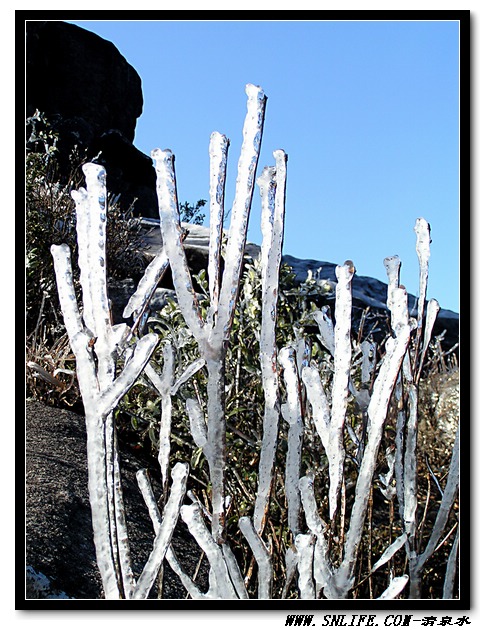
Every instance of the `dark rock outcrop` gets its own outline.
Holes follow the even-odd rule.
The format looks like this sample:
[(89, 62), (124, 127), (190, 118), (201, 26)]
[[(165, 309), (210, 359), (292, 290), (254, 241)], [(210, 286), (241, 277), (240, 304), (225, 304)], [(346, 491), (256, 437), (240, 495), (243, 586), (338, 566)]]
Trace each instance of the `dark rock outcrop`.
[(133, 146), (136, 122), (143, 109), (141, 79), (136, 71), (119, 52), (114, 45), (91, 32), (61, 21), (26, 21), (26, 116), (32, 116), (36, 110), (42, 112), (59, 136), (61, 175), (68, 176), (70, 167), (68, 157), (74, 146), (89, 160), (97, 161), (107, 168), (110, 192), (120, 196), (120, 204), (126, 210), (136, 197), (135, 214), (149, 217), (158, 215), (155, 185), (156, 177), (151, 159)]
[[(37, 401), (27, 400), (26, 405), (26, 560), (27, 569), (26, 599), (51, 598), (98, 599), (102, 597), (102, 586), (96, 563), (87, 486), (86, 434), (83, 417), (70, 411), (49, 407)], [(139, 575), (151, 551), (154, 537), (152, 524), (134, 476), (139, 468), (148, 468), (156, 496), (161, 494), (156, 463), (134, 452), (120, 440), (120, 461), (131, 553), (135, 576)], [(200, 550), (181, 521), (175, 531), (172, 543), (177, 556), (189, 573), (193, 574), (200, 557)], [(164, 599), (183, 599), (186, 593), (178, 578), (167, 565), (164, 572)], [(207, 564), (200, 571), (200, 588), (206, 588)], [(155, 588), (150, 596), (156, 598)]]

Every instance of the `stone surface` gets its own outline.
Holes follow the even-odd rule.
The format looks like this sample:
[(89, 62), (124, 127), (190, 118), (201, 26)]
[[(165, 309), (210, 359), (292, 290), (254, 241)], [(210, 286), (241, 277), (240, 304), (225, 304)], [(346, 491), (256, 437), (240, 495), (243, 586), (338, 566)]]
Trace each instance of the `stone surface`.
[[(26, 556), (27, 576), (26, 599), (52, 598), (98, 599), (102, 597), (102, 587), (96, 563), (87, 486), (86, 438), (83, 417), (70, 411), (49, 407), (37, 401), (27, 400), (26, 405)], [(152, 525), (135, 479), (136, 470), (143, 467), (148, 468), (156, 496), (160, 496), (159, 478), (155, 462), (131, 450), (121, 442), (120, 446), (122, 478), (131, 552), (135, 576), (139, 575), (151, 550), (154, 536)], [(189, 572), (193, 573), (200, 558), (200, 550), (181, 521), (176, 530), (172, 543), (179, 559)], [(164, 599), (185, 598), (185, 589), (167, 565), (164, 580)], [(200, 585), (203, 589), (207, 575), (207, 567), (204, 563), (200, 573)], [(152, 588), (151, 598), (157, 597)]]
[(111, 193), (120, 196), (120, 202), (126, 209), (136, 197), (135, 213), (145, 216), (158, 216), (155, 186), (155, 173), (151, 158), (134, 147), (133, 142), (137, 120), (143, 109), (141, 79), (136, 71), (110, 42), (78, 26), (59, 21), (26, 21), (26, 116), (32, 116), (37, 108), (60, 134), (60, 163), (65, 176), (69, 168), (67, 156), (74, 145), (87, 152), (87, 161), (100, 154), (96, 161), (106, 166), (109, 180), (108, 187)]

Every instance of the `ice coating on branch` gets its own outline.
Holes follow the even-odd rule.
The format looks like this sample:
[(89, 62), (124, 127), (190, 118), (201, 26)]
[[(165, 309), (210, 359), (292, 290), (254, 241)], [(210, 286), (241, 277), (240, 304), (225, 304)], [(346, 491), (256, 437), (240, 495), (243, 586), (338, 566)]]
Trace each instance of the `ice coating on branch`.
[(150, 299), (159, 282), (163, 276), (169, 265), (169, 260), (164, 248), (151, 261), (145, 270), (143, 277), (139, 281), (136, 291), (130, 298), (123, 312), (123, 318), (129, 318), (133, 313), (145, 310)]
[(326, 527), (319, 514), (314, 492), (314, 474), (308, 474), (299, 480), (299, 486), (303, 508), (305, 513), (305, 517), (308, 527), (316, 539), (314, 551), (314, 573), (317, 589), (317, 593), (322, 588), (327, 586), (330, 582), (332, 578), (332, 571), (328, 556), (328, 545), (325, 537), (326, 531)]
[(328, 460), (330, 485), (329, 490), (329, 516), (333, 519), (337, 505), (342, 478), (342, 463), (344, 455), (341, 433), (342, 429), (339, 425), (333, 425), (330, 407), (321, 380), (318, 370), (314, 365), (303, 368), (302, 378), (306, 388), (308, 399), (312, 409), (313, 419)]
[(243, 140), (238, 165), (235, 196), (231, 213), (231, 218), (226, 249), (225, 266), (221, 287), (219, 301), (218, 319), (213, 332), (214, 344), (226, 343), (228, 339), (235, 308), (235, 297), (240, 278), (248, 225), (248, 220), (255, 180), (255, 173), (259, 155), (263, 127), (266, 98), (262, 89), (249, 83), (246, 87), (247, 101), (247, 113), (243, 128)]
[(416, 250), (419, 261), (420, 272), (419, 287), (418, 310), (418, 329), (422, 328), (422, 322), (423, 318), (429, 270), (430, 246), (431, 241), (430, 234), (430, 226), (426, 220), (422, 218), (417, 218), (414, 229), (416, 234)]
[(334, 326), (331, 318), (329, 315), (329, 307), (325, 306), (320, 310), (315, 310), (312, 314), (318, 326), (320, 333), (319, 340), (324, 345), (333, 357), (335, 353), (335, 339)]
[(188, 398), (186, 401), (186, 409), (189, 417), (191, 433), (195, 443), (200, 448), (205, 449), (207, 442), (207, 428), (202, 409), (201, 408), (197, 400)]
[(395, 599), (402, 591), (405, 587), (409, 580), (409, 576), (405, 575), (404, 576), (394, 577), (391, 581), (389, 587), (385, 590), (381, 596), (376, 599), (380, 600), (388, 600)]
[(229, 144), (227, 137), (215, 131), (211, 136), (209, 149), (210, 159), (210, 235), (208, 265), (209, 293), (214, 313), (216, 312), (219, 298), (220, 269), (224, 214), (224, 202), (227, 159)]
[(146, 599), (155, 580), (168, 548), (177, 522), (182, 502), (185, 495), (187, 478), (188, 478), (189, 469), (188, 464), (176, 463), (172, 471), (172, 478), (173, 482), (169, 499), (164, 509), (162, 521), (157, 531), (152, 550), (134, 590), (132, 599)]
[(299, 577), (298, 582), (300, 593), (302, 599), (315, 599), (315, 588), (313, 580), (313, 560), (315, 540), (314, 536), (310, 534), (300, 534), (296, 535), (295, 544), (297, 551)]
[[(211, 167), (211, 232), (210, 257), (211, 273), (210, 288), (211, 303), (206, 321), (203, 320), (194, 289), (182, 241), (182, 235), (178, 218), (178, 207), (173, 154), (169, 151), (153, 150), (152, 155), (156, 163), (157, 187), (160, 215), (160, 225), (181, 311), (189, 329), (197, 340), (201, 357), (207, 367), (207, 454), (212, 485), (212, 533), (216, 542), (224, 542), (225, 519), (224, 494), (226, 458), (225, 450), (224, 381), (225, 357), (235, 310), (246, 239), (249, 212), (253, 193), (256, 166), (258, 161), (266, 98), (261, 88), (248, 84), (245, 89), (248, 97), (247, 112), (243, 129), (243, 142), (239, 159), (235, 198), (232, 210), (226, 250), (224, 270), (219, 293), (218, 288), (220, 245), (223, 209), (223, 195), (227, 141), (221, 134), (213, 134), (210, 145)], [(197, 430), (196, 411), (192, 405), (192, 425), (197, 433), (197, 439), (201, 444), (204, 438)]]
[(407, 539), (407, 534), (402, 534), (390, 545), (387, 548), (376, 563), (372, 567), (371, 572), (374, 572), (380, 567), (387, 563), (394, 555), (405, 543)]
[(257, 182), (260, 188), (262, 208), (261, 227), (263, 237), (261, 250), (262, 298), (261, 333), (260, 338), (260, 353), (261, 375), (265, 399), (262, 443), (259, 470), (259, 483), (254, 512), (254, 523), (256, 530), (261, 533), (268, 504), (274, 465), (279, 421), (279, 389), (277, 371), (276, 325), (279, 278), (282, 250), (285, 203), (286, 168), (286, 154), (280, 150), (274, 152), (276, 167), (266, 167)]
[(408, 347), (410, 335), (410, 327), (408, 322), (407, 295), (405, 290), (399, 288), (396, 292), (396, 298), (393, 304), (393, 316), (396, 323), (395, 338), (389, 338), (386, 343), (386, 353), (378, 375), (375, 381), (371, 398), (368, 409), (368, 441), (365, 448), (355, 489), (355, 499), (351, 514), (350, 522), (344, 549), (344, 558), (336, 574), (335, 583), (340, 586), (341, 592), (347, 592), (352, 582), (357, 556), (357, 551), (361, 539), (367, 507), (369, 493), (373, 480), (379, 447), (390, 401), (403, 359)]
[[(329, 505), (330, 518), (334, 519), (342, 480), (345, 451), (343, 445), (343, 430), (347, 407), (347, 398), (349, 390), (351, 357), (351, 342), (350, 338), (352, 298), (351, 291), (351, 282), (355, 271), (352, 261), (347, 261), (344, 265), (336, 267), (337, 285), (336, 289), (334, 343), (334, 374), (332, 390), (332, 406), (329, 419), (329, 406), (318, 376), (314, 370), (304, 370), (309, 386), (308, 396), (314, 410), (317, 428), (328, 457), (330, 482)], [(322, 325), (321, 332), (329, 338), (331, 333), (328, 325), (324, 325), (325, 320), (322, 312), (322, 318), (314, 318)]]
[(197, 359), (190, 364), (177, 379), (173, 384), (170, 390), (170, 395), (175, 396), (180, 387), (182, 385), (199, 371), (205, 364), (205, 359), (201, 357), (202, 358)]
[(166, 487), (168, 480), (168, 475), (170, 452), (170, 435), (172, 419), (172, 410), (171, 389), (173, 385), (174, 376), (175, 350), (171, 343), (165, 343), (162, 350), (163, 361), (162, 376), (160, 377), (151, 365), (147, 364), (145, 371), (146, 374), (159, 393), (161, 398), (160, 405), (161, 409), (159, 439), (159, 448), (158, 459), (162, 475), (164, 490), (164, 495), (166, 492)]
[(447, 523), (450, 511), (459, 489), (460, 459), (460, 427), (458, 426), (456, 433), (452, 456), (445, 488), (438, 513), (433, 528), (432, 533), (428, 541), (426, 548), (418, 558), (417, 566), (418, 570), (422, 570), (424, 565), (435, 550), (442, 536)]
[(218, 599), (237, 599), (237, 595), (232, 584), (226, 563), (221, 548), (214, 540), (204, 523), (199, 506), (196, 503), (191, 505), (181, 507), (180, 514), (192, 534), (201, 548), (206, 553), (211, 569), (211, 586), (210, 593), (213, 598)]
[(76, 220), (83, 304), (82, 319), (75, 298), (69, 249), (65, 246), (51, 247), (61, 305), (71, 346), (76, 357), (76, 369), (86, 417), (88, 472), (88, 481), (96, 555), (106, 599), (130, 598), (133, 594), (134, 582), (131, 564), (122, 495), (116, 437), (112, 411), (119, 400), (131, 387), (147, 363), (158, 341), (157, 335), (151, 334), (138, 341), (130, 350), (129, 357), (117, 377), (114, 358), (127, 330), (126, 326), (112, 327), (107, 290), (105, 255), (106, 225), (106, 178), (104, 169), (98, 165), (86, 164), (83, 168), (86, 178), (86, 188), (72, 194), (76, 204)]
[(273, 570), (270, 552), (258, 534), (249, 517), (243, 517), (239, 519), (239, 527), (249, 544), (258, 565), (258, 599), (271, 599), (272, 595), (272, 588)]
[(287, 392), (287, 402), (281, 406), (284, 419), (288, 422), (288, 447), (285, 474), (285, 487), (288, 505), (288, 525), (294, 536), (300, 531), (299, 524), (299, 516), (301, 504), (298, 483), (300, 477), (301, 455), (303, 432), (303, 424), (300, 388), (295, 353), (293, 347), (284, 347), (279, 354), (279, 361), (282, 366)]
[(154, 149), (151, 155), (155, 162), (157, 177), (157, 190), (160, 218), (160, 227), (164, 243), (164, 247), (170, 263), (174, 285), (181, 310), (189, 328), (197, 339), (200, 340), (203, 324), (197, 298), (193, 287), (192, 280), (183, 246), (183, 236), (179, 221), (178, 201), (174, 167), (174, 156), (170, 150)]
[(426, 314), (425, 330), (424, 332), (423, 345), (421, 353), (421, 357), (420, 364), (418, 372), (418, 377), (420, 373), (421, 373), (428, 348), (432, 337), (432, 333), (434, 325), (440, 309), (440, 306), (437, 300), (433, 299), (430, 299), (427, 305)]

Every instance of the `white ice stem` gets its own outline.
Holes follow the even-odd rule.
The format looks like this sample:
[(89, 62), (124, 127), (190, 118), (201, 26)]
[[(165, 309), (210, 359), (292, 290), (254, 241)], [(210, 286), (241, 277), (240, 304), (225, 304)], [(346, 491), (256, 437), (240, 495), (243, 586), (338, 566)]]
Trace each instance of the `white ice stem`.
[(261, 225), (263, 237), (261, 249), (262, 281), (262, 312), (260, 342), (260, 355), (261, 375), (265, 400), (262, 442), (259, 469), (259, 482), (254, 511), (254, 525), (258, 534), (262, 532), (269, 501), (276, 449), (279, 421), (279, 387), (277, 369), (276, 329), (278, 290), (283, 238), (286, 171), (286, 156), (283, 151), (276, 151), (274, 155), (276, 162), (276, 168), (265, 168), (258, 182), (261, 191), (262, 211)]
[(306, 522), (309, 529), (315, 537), (314, 562), (313, 570), (316, 584), (317, 592), (330, 584), (332, 577), (332, 568), (329, 559), (328, 545), (325, 536), (326, 526), (319, 515), (314, 493), (314, 475), (307, 475), (299, 480), (299, 485), (302, 503), (305, 515)]
[(445, 581), (443, 589), (443, 599), (453, 599), (453, 593), (456, 573), (457, 563), (457, 558), (459, 543), (459, 534), (457, 531), (447, 562), (447, 568), (445, 577)]
[(355, 500), (352, 510), (344, 550), (344, 558), (336, 576), (335, 584), (341, 591), (343, 597), (347, 597), (348, 592), (352, 585), (359, 546), (363, 530), (369, 495), (375, 471), (378, 451), (390, 400), (409, 341), (410, 333), (407, 314), (407, 295), (405, 289), (401, 288), (397, 290), (393, 306), (396, 325), (395, 338), (389, 338), (386, 343), (386, 354), (375, 382), (368, 410), (368, 442), (364, 451), (355, 491)]
[(139, 281), (136, 291), (130, 298), (123, 312), (123, 317), (128, 318), (135, 313), (139, 313), (145, 311), (152, 296), (159, 282), (163, 276), (169, 265), (169, 260), (164, 248), (154, 257), (145, 270), (143, 277)]
[(425, 331), (423, 341), (423, 346), (421, 352), (421, 358), (418, 372), (415, 378), (415, 382), (419, 382), (419, 380), (422, 370), (425, 358), (431, 339), (433, 328), (440, 309), (440, 306), (436, 299), (430, 299), (427, 305), (426, 314)]
[(389, 586), (382, 594), (377, 600), (391, 600), (396, 598), (402, 591), (405, 587), (409, 580), (409, 578), (406, 574), (402, 576), (394, 577), (391, 581)]
[(161, 523), (156, 535), (153, 545), (153, 549), (142, 572), (134, 590), (132, 599), (147, 599), (151, 588), (156, 578), (170, 543), (178, 518), (182, 502), (184, 498), (185, 494), (189, 468), (187, 464), (177, 463), (172, 470), (172, 485), (169, 498), (164, 509)]
[(350, 377), (351, 355), (352, 348), (351, 343), (351, 317), (352, 301), (351, 284), (355, 269), (352, 261), (346, 261), (343, 266), (336, 266), (337, 285), (336, 289), (335, 316), (336, 323), (334, 332), (335, 338), (334, 371), (332, 390), (332, 402), (330, 426), (330, 438), (332, 445), (332, 492), (329, 498), (329, 515), (333, 520), (337, 506), (338, 495), (342, 481), (345, 452), (343, 444), (343, 430), (347, 408)]
[(160, 422), (158, 459), (161, 471), (165, 500), (168, 480), (169, 461), (170, 453), (170, 436), (172, 417), (172, 408), (171, 389), (173, 385), (175, 352), (172, 344), (168, 343), (163, 346), (163, 365), (161, 379), (150, 364), (145, 367), (145, 373), (154, 385), (161, 397), (160, 405), (161, 411)]
[(221, 547), (216, 543), (205, 525), (200, 508), (196, 503), (189, 506), (182, 506), (180, 512), (181, 516), (200, 547), (205, 553), (211, 567), (211, 571), (214, 589), (214, 595), (216, 599), (238, 599), (237, 595), (234, 589)]
[(288, 447), (285, 474), (285, 485), (288, 507), (288, 527), (295, 537), (300, 530), (299, 525), (299, 518), (301, 503), (298, 485), (300, 475), (302, 442), (303, 436), (303, 425), (301, 393), (296, 362), (295, 350), (291, 347), (284, 347), (279, 354), (279, 361), (282, 366), (287, 393), (287, 402), (282, 405), (282, 413), (284, 418), (289, 425), (288, 430)]
[(230, 547), (227, 543), (223, 543), (222, 548), (225, 561), (234, 587), (239, 599), (250, 599), (239, 567), (236, 559)]
[(226, 425), (224, 399), (224, 356), (221, 348), (215, 359), (208, 359), (207, 364), (208, 379), (207, 384), (207, 443), (205, 447), (205, 452), (208, 460), (210, 476), (212, 487), (212, 533), (216, 542), (220, 544), (225, 540), (225, 484), (226, 462)]
[(313, 579), (313, 565), (314, 559), (315, 537), (311, 534), (298, 534), (295, 541), (298, 557), (298, 567), (299, 577), (298, 582), (301, 599), (315, 599), (315, 585)]
[(427, 545), (423, 553), (418, 557), (417, 566), (418, 571), (421, 571), (427, 561), (434, 552), (443, 533), (447, 523), (449, 515), (454, 503), (459, 486), (459, 462), (460, 450), (459, 427), (456, 434), (448, 476), (440, 507)]
[(403, 518), (405, 530), (413, 546), (413, 541), (416, 529), (417, 489), (417, 461), (416, 456), (418, 421), (418, 393), (417, 388), (414, 384), (410, 383), (408, 388), (409, 402), (409, 412), (407, 420), (407, 426), (404, 456), (403, 478), (404, 490), (404, 505)]
[(263, 128), (266, 97), (262, 89), (249, 83), (246, 87), (247, 100), (247, 112), (243, 129), (243, 140), (238, 165), (235, 196), (232, 208), (225, 258), (225, 266), (222, 280), (219, 300), (218, 317), (212, 334), (217, 347), (228, 342), (235, 309), (239, 283), (241, 272), (247, 233), (249, 215), (254, 188), (255, 176), (259, 155)]
[(173, 281), (179, 304), (186, 323), (196, 339), (200, 341), (203, 323), (197, 298), (193, 286), (192, 280), (183, 245), (183, 234), (180, 226), (177, 193), (174, 166), (174, 156), (170, 150), (154, 149), (151, 155), (155, 161), (157, 177), (157, 190), (160, 218), (160, 226), (165, 250), (169, 259), (172, 272)]
[(96, 555), (106, 599), (117, 599), (131, 596), (134, 583), (131, 565), (121, 486), (116, 435), (112, 412), (119, 399), (131, 386), (145, 365), (158, 340), (156, 335), (148, 336), (136, 344), (134, 352), (119, 376), (115, 378), (115, 364), (116, 346), (120, 341), (127, 327), (112, 327), (107, 291), (105, 242), (106, 238), (106, 186), (104, 169), (98, 165), (87, 164), (83, 167), (86, 177), (87, 188), (72, 193), (76, 204), (79, 257), (83, 303), (84, 326), (75, 299), (69, 251), (66, 246), (52, 247), (59, 296), (72, 349), (76, 357), (77, 375), (86, 415), (88, 470), (88, 480)]
[(418, 314), (417, 315), (418, 333), (421, 333), (428, 280), (429, 269), (430, 247), (431, 240), (430, 237), (430, 227), (427, 221), (422, 218), (417, 218), (414, 229), (416, 234), (416, 250), (419, 262), (420, 274), (419, 283)]
[(390, 545), (387, 548), (376, 563), (372, 566), (371, 573), (375, 572), (379, 568), (388, 562), (395, 554), (405, 543), (407, 539), (407, 534), (402, 534)]
[[(146, 469), (140, 469), (136, 475), (137, 481), (141, 492), (148, 509), (155, 533), (158, 534), (162, 524), (162, 518), (158, 506)], [(181, 580), (181, 582), (193, 599), (205, 599), (205, 595), (201, 592), (189, 576), (187, 576), (180, 565), (171, 545), (169, 545), (166, 554), (166, 559), (173, 570)]]
[(243, 517), (239, 519), (239, 527), (247, 541), (253, 553), (258, 565), (258, 599), (272, 599), (272, 586), (273, 572), (271, 554), (261, 538), (258, 534), (249, 517)]
[(150, 333), (141, 338), (136, 345), (132, 357), (125, 365), (119, 376), (113, 381), (111, 385), (106, 387), (99, 397), (100, 412), (104, 414), (106, 410), (112, 410), (123, 396), (132, 386), (147, 364), (154, 350), (158, 343), (158, 336), (154, 333)]
[(317, 323), (320, 333), (319, 338), (321, 342), (327, 349), (333, 357), (335, 353), (335, 334), (333, 322), (329, 314), (329, 306), (325, 306), (320, 310), (318, 310), (313, 313), (313, 317)]
[(215, 315), (218, 306), (220, 282), (221, 262), (221, 252), (223, 233), (224, 209), (224, 202), (227, 160), (229, 141), (227, 137), (215, 131), (211, 136), (209, 149), (210, 161), (210, 233), (208, 267), (209, 293), (211, 305)]

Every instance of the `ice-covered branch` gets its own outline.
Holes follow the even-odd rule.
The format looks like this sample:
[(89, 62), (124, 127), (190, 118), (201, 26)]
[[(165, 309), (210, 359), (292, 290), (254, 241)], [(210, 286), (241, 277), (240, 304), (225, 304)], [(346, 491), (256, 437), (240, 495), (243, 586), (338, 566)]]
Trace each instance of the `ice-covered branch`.
[(258, 599), (271, 599), (272, 595), (272, 586), (273, 572), (271, 556), (268, 549), (258, 534), (249, 517), (243, 517), (239, 519), (239, 527), (247, 541), (253, 553), (258, 565)]
[(409, 341), (410, 333), (407, 310), (407, 295), (405, 289), (399, 288), (394, 292), (393, 313), (395, 324), (395, 338), (389, 338), (386, 343), (386, 354), (375, 383), (368, 409), (368, 442), (364, 451), (355, 491), (355, 498), (344, 548), (344, 558), (337, 572), (335, 581), (336, 587), (341, 590), (341, 596), (346, 597), (352, 583), (357, 554), (363, 530), (369, 495), (376, 465), (377, 455), (381, 439), (383, 426), (387, 415), (390, 400)]
[(164, 248), (154, 257), (145, 270), (144, 274), (138, 284), (136, 291), (130, 298), (123, 312), (123, 317), (128, 318), (135, 313), (145, 311), (150, 300), (158, 284), (165, 273), (169, 265), (169, 260)]
[(255, 181), (255, 174), (258, 162), (263, 129), (266, 97), (262, 89), (249, 83), (246, 87), (247, 100), (247, 112), (243, 129), (243, 140), (238, 165), (235, 196), (231, 213), (231, 219), (225, 256), (225, 266), (221, 285), (217, 320), (211, 335), (211, 343), (217, 347), (228, 342), (235, 309), (245, 247), (249, 216)]
[(227, 137), (215, 131), (211, 136), (209, 149), (210, 159), (210, 233), (208, 267), (209, 293), (214, 315), (217, 311), (219, 298), (221, 263), (221, 253), (223, 233), (225, 185), (229, 141)]
[(211, 567), (211, 580), (212, 582), (210, 592), (211, 596), (216, 599), (237, 599), (238, 597), (231, 580), (221, 547), (216, 543), (205, 525), (199, 506), (196, 503), (189, 506), (182, 506), (180, 511), (182, 518), (188, 527), (198, 544), (205, 553)]
[(441, 502), (440, 508), (436, 517), (432, 532), (427, 545), (424, 551), (418, 558), (417, 569), (421, 571), (424, 565), (435, 550), (446, 526), (451, 509), (455, 500), (459, 485), (459, 446), (460, 442), (459, 435), (459, 427), (456, 434), (447, 481)]
[(283, 404), (281, 408), (283, 417), (289, 425), (288, 430), (288, 446), (285, 475), (285, 485), (288, 507), (288, 525), (294, 537), (300, 532), (299, 517), (301, 504), (298, 483), (300, 476), (302, 442), (303, 436), (303, 423), (301, 393), (296, 360), (295, 350), (291, 347), (284, 347), (279, 354), (279, 361), (282, 366), (287, 393), (287, 402)]
[(174, 285), (181, 310), (189, 328), (197, 340), (201, 341), (203, 323), (197, 298), (194, 290), (191, 276), (183, 246), (183, 235), (180, 225), (176, 184), (174, 166), (174, 156), (170, 150), (154, 149), (151, 155), (155, 161), (157, 177), (157, 190), (160, 218), (160, 226), (165, 250), (169, 259)]
[(286, 156), (283, 151), (276, 151), (274, 155), (276, 162), (276, 168), (265, 168), (262, 176), (257, 180), (261, 191), (262, 209), (261, 226), (263, 237), (261, 249), (262, 283), (262, 313), (260, 343), (261, 376), (265, 398), (261, 452), (259, 470), (259, 482), (254, 511), (254, 526), (259, 533), (263, 531), (265, 516), (268, 505), (274, 466), (279, 422), (279, 387), (277, 371), (276, 327), (279, 278), (282, 251), (285, 201), (286, 167)]
[(295, 544), (297, 550), (298, 568), (298, 575), (299, 573), (298, 583), (301, 599), (316, 599), (315, 586), (313, 579), (313, 565), (314, 559), (315, 537), (311, 534), (300, 534), (296, 535)]
[(158, 459), (161, 471), (164, 490), (164, 495), (166, 495), (166, 488), (168, 480), (169, 461), (170, 453), (170, 435), (172, 419), (172, 410), (171, 389), (173, 385), (174, 377), (174, 371), (175, 353), (173, 345), (168, 343), (163, 346), (162, 354), (163, 358), (162, 376), (159, 376), (151, 365), (147, 364), (145, 371), (146, 374), (159, 393), (161, 398), (160, 403), (161, 413), (160, 417), (159, 446)]
[(416, 251), (418, 256), (420, 272), (419, 286), (418, 313), (417, 317), (418, 331), (422, 328), (422, 323), (424, 315), (424, 309), (429, 271), (430, 245), (431, 241), (430, 236), (430, 227), (427, 221), (422, 218), (418, 218), (415, 225), (416, 241)]
[(163, 514), (162, 521), (156, 533), (152, 551), (140, 576), (133, 593), (132, 599), (146, 599), (155, 580), (166, 553), (171, 540), (174, 529), (177, 522), (182, 502), (184, 498), (186, 489), (186, 485), (189, 469), (187, 464), (177, 463), (172, 470), (172, 478), (173, 482), (169, 498), (165, 507)]

